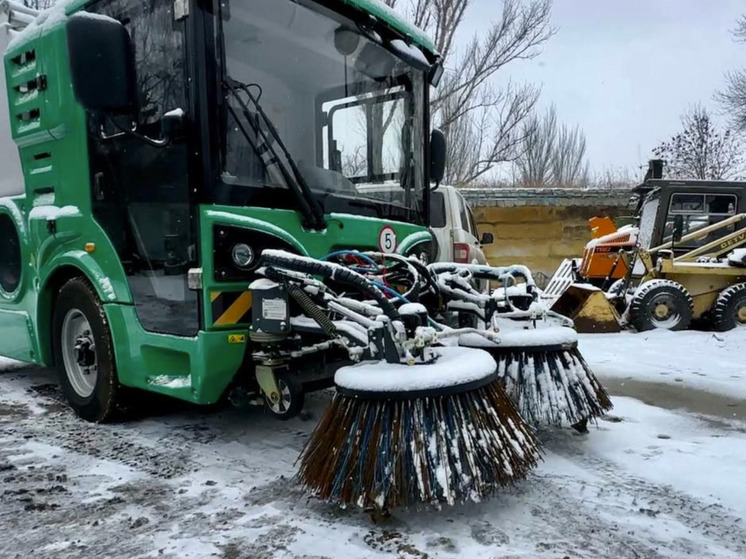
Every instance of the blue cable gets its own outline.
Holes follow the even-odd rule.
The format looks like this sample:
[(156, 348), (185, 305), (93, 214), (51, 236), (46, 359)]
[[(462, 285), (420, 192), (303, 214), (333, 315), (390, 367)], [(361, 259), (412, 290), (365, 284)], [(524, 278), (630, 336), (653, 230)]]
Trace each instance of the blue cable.
[(328, 254), (321, 259), (326, 261), (333, 257), (351, 255), (358, 257), (364, 260), (369, 264), (377, 268), (380, 267), (373, 259), (361, 252), (353, 250), (339, 250)]

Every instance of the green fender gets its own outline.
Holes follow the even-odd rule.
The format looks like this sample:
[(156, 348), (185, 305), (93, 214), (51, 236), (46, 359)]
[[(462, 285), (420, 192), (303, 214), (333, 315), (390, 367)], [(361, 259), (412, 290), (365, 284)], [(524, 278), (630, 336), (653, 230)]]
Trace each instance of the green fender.
[(39, 275), (40, 283), (40, 291), (44, 290), (49, 283), (50, 278), (54, 276), (59, 269), (68, 267), (77, 268), (91, 283), (103, 303), (133, 303), (128, 285), (119, 278), (110, 278), (103, 270), (97, 261), (88, 253), (82, 250), (73, 250), (61, 253), (55, 256), (44, 265)]
[(433, 241), (433, 236), (427, 231), (419, 231), (408, 236), (403, 240), (397, 248), (397, 253), (404, 254), (412, 248), (418, 244), (424, 242)]

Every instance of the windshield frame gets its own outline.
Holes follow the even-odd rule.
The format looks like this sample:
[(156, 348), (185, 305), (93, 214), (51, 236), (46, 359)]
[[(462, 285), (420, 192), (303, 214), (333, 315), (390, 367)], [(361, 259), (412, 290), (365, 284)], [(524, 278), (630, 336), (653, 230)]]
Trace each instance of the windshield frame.
[[(310, 201), (322, 205), (324, 214), (340, 213), (400, 221), (426, 226), (429, 222), (429, 124), (429, 81), (427, 72), (409, 64), (393, 49), (388, 47), (386, 39), (374, 42), (407, 66), (407, 70), (399, 75), (399, 84), (405, 76), (411, 83), (399, 95), (405, 95), (410, 106), (413, 120), (411, 148), (405, 159), (409, 164), (408, 185), (414, 195), (405, 195), (403, 204), (371, 198), (359, 193), (332, 192), (314, 189)], [(239, 206), (249, 205), (270, 208), (300, 210), (301, 204), (297, 195), (290, 196), (287, 188), (265, 185), (246, 186), (225, 183), (221, 175), (226, 155), (228, 129), (232, 118), (228, 109), (229, 95), (219, 85), (213, 91), (218, 124), (213, 127), (212, 181), (207, 187), (203, 198), (210, 203)], [(226, 61), (226, 48), (221, 7), (216, 7), (213, 19), (215, 59), (214, 77), (217, 84), (229, 77)], [(291, 0), (323, 17), (346, 23), (350, 10), (332, 9), (326, 3), (313, 0)], [(333, 83), (330, 88), (316, 94), (315, 104), (320, 105), (319, 97), (323, 94), (327, 95), (337, 86)], [(382, 35), (377, 29), (361, 36), (369, 41), (373, 40), (371, 36)], [(309, 136), (322, 134), (323, 127), (317, 123)], [(359, 27), (361, 23), (360, 15), (353, 23)], [(389, 92), (380, 91), (380, 96), (386, 96)], [(317, 149), (325, 149), (317, 142)], [(386, 27), (389, 37), (392, 32)]]

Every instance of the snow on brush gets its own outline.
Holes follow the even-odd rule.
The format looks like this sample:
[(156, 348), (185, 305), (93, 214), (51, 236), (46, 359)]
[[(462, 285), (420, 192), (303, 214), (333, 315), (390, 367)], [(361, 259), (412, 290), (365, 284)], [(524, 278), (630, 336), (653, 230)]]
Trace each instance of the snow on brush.
[[(571, 559), (741, 559), (746, 556), (746, 483), (746, 423), (662, 409), (620, 396), (614, 398), (615, 409), (582, 437), (569, 429), (541, 431), (545, 459), (528, 478), (482, 503), (423, 511), (393, 511), (391, 518), (376, 524), (360, 510), (343, 510), (306, 497), (294, 482), (295, 462), (331, 397), (326, 391), (307, 395), (305, 410), (312, 420), (277, 421), (259, 408), (225, 408), (203, 411), (163, 399), (126, 422), (107, 425), (88, 424), (76, 418), (62, 401), (54, 372), (0, 358), (0, 529), (0, 556), (4, 559), (79, 559), (93, 557), (185, 559), (220, 558), (245, 559), (395, 558), (410, 559), (496, 558)], [(688, 359), (688, 371), (710, 375), (715, 368), (733, 368), (742, 358), (745, 340), (723, 334), (710, 343), (711, 334), (693, 332), (694, 336), (672, 337), (652, 335), (633, 346), (627, 334), (581, 338), (580, 348), (597, 370), (606, 344), (610, 363), (617, 361), (632, 376), (645, 361), (646, 375), (673, 370)], [(744, 380), (735, 378), (729, 381), (735, 393)], [(684, 383), (695, 397), (701, 393)]]
[(496, 343), (476, 333), (467, 333), (459, 336), (459, 344), (468, 347), (484, 347), (529, 348), (534, 347), (563, 345), (564, 346), (574, 346), (578, 340), (577, 332), (571, 328), (556, 326), (543, 327), (523, 329), (515, 328), (501, 328), (497, 334), (499, 342)]
[(339, 369), (335, 374), (334, 381), (338, 386), (351, 390), (378, 392), (402, 392), (434, 389), (465, 384), (483, 379), (494, 374), (497, 366), (491, 355), (483, 350), (457, 347), (440, 347), (435, 350), (440, 356), (434, 363), (413, 365), (399, 364), (390, 364), (383, 361), (377, 362), (365, 362)]

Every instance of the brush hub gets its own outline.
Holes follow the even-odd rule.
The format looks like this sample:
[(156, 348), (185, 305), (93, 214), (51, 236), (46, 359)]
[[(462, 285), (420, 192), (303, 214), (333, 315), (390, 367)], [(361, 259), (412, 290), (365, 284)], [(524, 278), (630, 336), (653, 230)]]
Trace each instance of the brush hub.
[(335, 375), (335, 382), (338, 392), (344, 395), (372, 399), (385, 400), (394, 399), (398, 400), (444, 396), (456, 394), (480, 388), (496, 380), (496, 362), (488, 352), (478, 349), (462, 347), (440, 347), (432, 349), (440, 356), (432, 363), (411, 365), (369, 361), (339, 369)]

